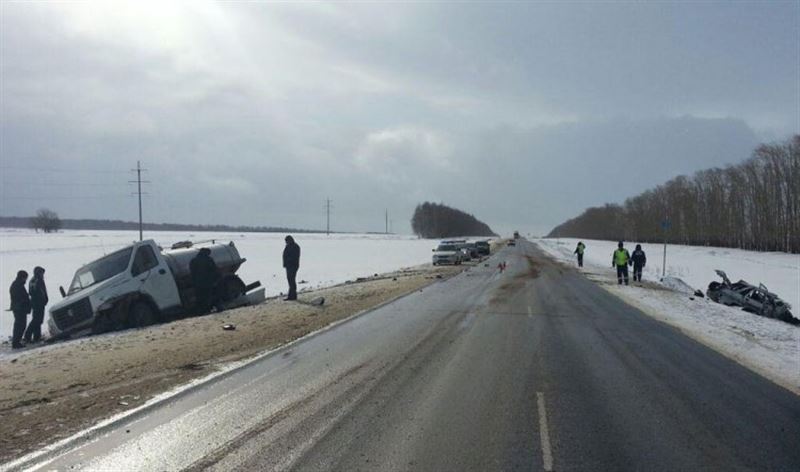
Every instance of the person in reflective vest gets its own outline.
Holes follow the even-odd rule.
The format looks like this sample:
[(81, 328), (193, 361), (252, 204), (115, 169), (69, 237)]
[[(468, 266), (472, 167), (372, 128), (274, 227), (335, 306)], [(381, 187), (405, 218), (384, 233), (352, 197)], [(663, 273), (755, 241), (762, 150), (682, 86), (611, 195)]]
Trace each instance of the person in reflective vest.
[(581, 242), (578, 242), (577, 246), (573, 254), (577, 254), (577, 258), (578, 264), (579, 267), (583, 267), (583, 257), (585, 249), (585, 245)]
[(629, 285), (628, 270), (628, 266), (630, 263), (630, 253), (623, 247), (623, 243), (621, 240), (618, 244), (618, 249), (613, 252), (612, 259), (612, 267), (616, 267), (617, 271), (618, 284), (622, 284), (624, 279), (625, 285)]

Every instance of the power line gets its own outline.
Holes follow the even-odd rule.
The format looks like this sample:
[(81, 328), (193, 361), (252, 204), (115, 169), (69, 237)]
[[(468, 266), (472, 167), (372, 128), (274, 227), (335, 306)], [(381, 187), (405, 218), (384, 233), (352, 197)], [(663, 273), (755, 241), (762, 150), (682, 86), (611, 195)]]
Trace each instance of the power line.
[(106, 174), (120, 174), (127, 173), (126, 171), (114, 170), (98, 170), (86, 169), (66, 168), (48, 167), (10, 166), (0, 165), (0, 170), (4, 170), (22, 172), (64, 172), (83, 173)]
[(6, 196), (0, 197), (0, 200), (51, 200), (55, 199), (62, 200), (87, 200), (96, 199), (119, 198), (129, 198), (132, 196), (128, 194), (121, 195), (117, 194), (112, 194), (108, 195), (82, 196)]
[(4, 181), (2, 185), (7, 185), (22, 184), (26, 186), (33, 186), (56, 187), (107, 187), (118, 186), (118, 184), (106, 183), (71, 183), (49, 182), (10, 182)]

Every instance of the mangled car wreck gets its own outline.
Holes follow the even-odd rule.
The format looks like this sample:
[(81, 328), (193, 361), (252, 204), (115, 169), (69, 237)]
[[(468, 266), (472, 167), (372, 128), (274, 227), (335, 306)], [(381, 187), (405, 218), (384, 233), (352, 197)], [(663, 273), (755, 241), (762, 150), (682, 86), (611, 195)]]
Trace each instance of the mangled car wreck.
[(709, 285), (706, 293), (709, 298), (715, 302), (731, 306), (740, 306), (746, 311), (765, 317), (778, 319), (796, 325), (800, 324), (800, 320), (793, 317), (790, 311), (791, 306), (779, 298), (776, 294), (769, 292), (764, 285), (754, 286), (742, 280), (732, 284), (725, 272), (721, 270), (714, 271), (722, 278), (722, 282), (712, 281)]

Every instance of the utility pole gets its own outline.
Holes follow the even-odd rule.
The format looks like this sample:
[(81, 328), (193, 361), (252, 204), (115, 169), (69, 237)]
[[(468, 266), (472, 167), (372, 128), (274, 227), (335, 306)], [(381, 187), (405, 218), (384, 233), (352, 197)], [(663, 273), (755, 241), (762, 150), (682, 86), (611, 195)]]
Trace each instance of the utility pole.
[(666, 216), (662, 223), (663, 234), (664, 240), (663, 254), (662, 269), (662, 280), (665, 276), (666, 265), (667, 243), (667, 232), (670, 226), (670, 222)]
[(326, 199), (326, 235), (330, 235), (330, 215), (331, 201), (328, 197), (328, 199)]
[(141, 177), (142, 173), (147, 171), (147, 169), (142, 169), (140, 161), (137, 161), (137, 168), (130, 171), (136, 173), (136, 181), (129, 181), (129, 183), (137, 183), (137, 191), (133, 195), (138, 196), (138, 203), (139, 225), (139, 233), (140, 241), (144, 240), (143, 239), (143, 229), (142, 206), (142, 183), (151, 183), (148, 181), (142, 181)]
[(388, 209), (386, 209), (385, 212), (385, 234), (388, 234), (389, 232), (389, 224)]

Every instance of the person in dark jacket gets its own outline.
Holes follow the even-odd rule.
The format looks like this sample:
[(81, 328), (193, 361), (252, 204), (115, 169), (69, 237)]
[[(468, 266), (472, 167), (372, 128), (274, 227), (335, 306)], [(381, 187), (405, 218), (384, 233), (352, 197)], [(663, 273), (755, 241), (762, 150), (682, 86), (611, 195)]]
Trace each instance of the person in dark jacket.
[(618, 244), (618, 249), (613, 252), (612, 259), (612, 267), (615, 267), (617, 271), (618, 284), (622, 284), (624, 279), (625, 285), (629, 285), (628, 270), (628, 266), (630, 262), (630, 255), (627, 249), (625, 249), (622, 240)]
[(38, 266), (34, 268), (34, 274), (29, 283), (28, 289), (32, 311), (32, 319), (25, 332), (24, 337), (26, 343), (38, 343), (41, 339), (41, 326), (44, 320), (45, 308), (49, 300), (45, 283), (44, 278), (45, 269)]
[(31, 310), (30, 298), (25, 286), (29, 274), (23, 270), (19, 270), (16, 278), (10, 287), (10, 292), (11, 310), (14, 316), (14, 320), (12, 342), (12, 348), (17, 349), (25, 346), (21, 343), (26, 326), (27, 320), (27, 315)]
[(635, 249), (631, 256), (631, 260), (633, 267), (633, 280), (641, 282), (642, 278), (642, 271), (645, 266), (646, 262), (646, 254), (642, 249), (640, 244), (637, 244)]
[(209, 313), (212, 306), (217, 302), (217, 296), (218, 286), (221, 276), (219, 269), (211, 256), (211, 252), (209, 248), (201, 248), (198, 253), (190, 262), (190, 270), (195, 291), (196, 301), (196, 309), (198, 313), (203, 314)]
[(584, 245), (581, 240), (577, 245), (576, 250), (575, 248), (574, 254), (577, 254), (577, 258), (578, 264), (579, 267), (583, 267), (583, 258), (585, 250), (585, 245)]
[(296, 276), (299, 268), (300, 252), (300, 247), (295, 242), (292, 236), (286, 236), (285, 240), (286, 244), (283, 254), (283, 266), (286, 271), (289, 287), (289, 291), (285, 301), (297, 300), (296, 285)]

